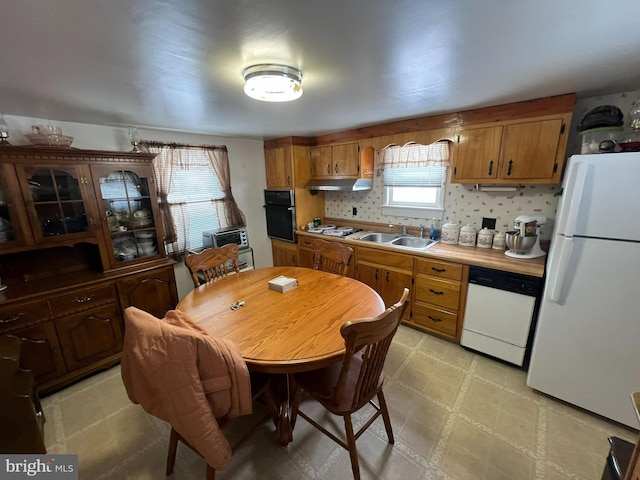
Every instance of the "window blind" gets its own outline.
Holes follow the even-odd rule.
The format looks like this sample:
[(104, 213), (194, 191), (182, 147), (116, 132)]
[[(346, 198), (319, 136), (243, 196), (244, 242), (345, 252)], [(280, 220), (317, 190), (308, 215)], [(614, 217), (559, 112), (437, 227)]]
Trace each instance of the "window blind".
[(410, 167), (406, 168), (385, 168), (383, 176), (383, 180), (384, 186), (398, 187), (402, 186), (419, 187), (440, 187), (444, 184), (446, 171), (446, 167)]

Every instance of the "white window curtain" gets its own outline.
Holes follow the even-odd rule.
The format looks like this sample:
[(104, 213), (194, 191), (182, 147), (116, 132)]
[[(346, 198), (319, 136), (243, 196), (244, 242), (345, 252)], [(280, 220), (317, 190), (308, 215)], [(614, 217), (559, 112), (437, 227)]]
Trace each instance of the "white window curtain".
[(153, 161), (156, 183), (165, 234), (165, 243), (167, 251), (173, 258), (180, 259), (191, 249), (202, 246), (202, 231), (229, 226), (245, 226), (246, 222), (243, 214), (238, 207), (231, 191), (230, 169), (228, 155), (226, 146), (191, 145), (146, 141), (141, 141), (140, 145), (145, 151), (158, 154)]
[(380, 167), (383, 172), (383, 181), (385, 186), (441, 186), (444, 181), (447, 166), (449, 166), (449, 140), (440, 140), (428, 145), (417, 144), (412, 142), (401, 146), (390, 145), (384, 148), (381, 152), (382, 157)]

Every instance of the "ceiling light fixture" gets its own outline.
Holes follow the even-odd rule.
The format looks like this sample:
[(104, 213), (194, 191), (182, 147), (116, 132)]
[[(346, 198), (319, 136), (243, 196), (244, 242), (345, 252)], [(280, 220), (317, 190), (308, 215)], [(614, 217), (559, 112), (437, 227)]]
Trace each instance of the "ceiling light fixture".
[(277, 64), (257, 64), (245, 68), (242, 73), (245, 81), (244, 92), (250, 97), (259, 100), (273, 102), (281, 102), (294, 100), (300, 97), (303, 92), (301, 85), (302, 79), (302, 72), (295, 68), (289, 66)]

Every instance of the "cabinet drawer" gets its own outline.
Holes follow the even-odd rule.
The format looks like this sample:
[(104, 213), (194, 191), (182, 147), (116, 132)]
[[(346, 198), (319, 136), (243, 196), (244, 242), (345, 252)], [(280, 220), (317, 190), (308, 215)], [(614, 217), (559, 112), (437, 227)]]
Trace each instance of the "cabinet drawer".
[(40, 301), (20, 304), (0, 308), (0, 332), (7, 333), (17, 328), (42, 322), (49, 318), (49, 309), (45, 300)]
[(432, 276), (454, 280), (462, 280), (463, 265), (441, 261), (428, 259), (416, 259), (416, 273), (421, 273)]
[(107, 284), (79, 290), (60, 295), (54, 298), (48, 299), (53, 315), (60, 315), (69, 312), (83, 310), (104, 304), (115, 300), (116, 294), (113, 285)]
[(432, 278), (423, 275), (416, 275), (415, 300), (424, 302), (440, 306), (454, 310), (457, 310), (459, 304), (460, 288), (460, 283)]
[(413, 270), (413, 257), (409, 255), (398, 254), (381, 250), (364, 248), (356, 248), (357, 262), (364, 261), (382, 265), (394, 267), (401, 269)]
[(413, 309), (413, 315), (411, 322), (423, 327), (455, 337), (457, 329), (457, 313), (452, 312), (436, 308), (419, 303), (415, 303)]

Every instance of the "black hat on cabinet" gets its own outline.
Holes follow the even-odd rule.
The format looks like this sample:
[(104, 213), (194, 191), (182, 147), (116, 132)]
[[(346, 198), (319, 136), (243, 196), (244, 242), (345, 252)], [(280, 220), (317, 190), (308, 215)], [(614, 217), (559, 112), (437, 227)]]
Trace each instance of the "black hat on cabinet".
[(617, 127), (623, 125), (623, 115), (620, 109), (612, 105), (603, 105), (594, 108), (586, 114), (577, 128), (578, 132), (580, 132), (594, 128), (607, 127)]

